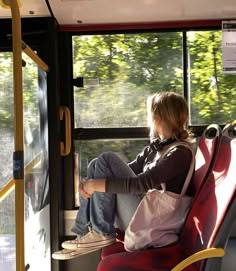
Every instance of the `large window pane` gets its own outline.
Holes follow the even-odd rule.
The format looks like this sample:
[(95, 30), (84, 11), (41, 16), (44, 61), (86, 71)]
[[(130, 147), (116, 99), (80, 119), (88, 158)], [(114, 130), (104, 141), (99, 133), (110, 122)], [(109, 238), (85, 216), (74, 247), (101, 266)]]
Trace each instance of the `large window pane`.
[(197, 125), (214, 123), (223, 124), (227, 123), (235, 119), (236, 113), (236, 75), (222, 75), (222, 59), (221, 44), (222, 36), (221, 31), (199, 31), (197, 32), (187, 32), (187, 38), (189, 54), (189, 91), (191, 114), (191, 124), (199, 124)]
[(173, 33), (151, 33), (104, 35), (78, 36), (73, 36), (73, 63), (74, 77), (82, 77), (84, 80), (84, 87), (75, 87), (74, 92), (75, 124), (75, 128), (86, 127), (92, 128), (113, 127), (131, 127), (146, 126), (146, 107), (145, 103), (147, 95), (151, 93), (166, 90), (170, 90), (183, 93), (182, 68), (182, 34), (177, 32)]

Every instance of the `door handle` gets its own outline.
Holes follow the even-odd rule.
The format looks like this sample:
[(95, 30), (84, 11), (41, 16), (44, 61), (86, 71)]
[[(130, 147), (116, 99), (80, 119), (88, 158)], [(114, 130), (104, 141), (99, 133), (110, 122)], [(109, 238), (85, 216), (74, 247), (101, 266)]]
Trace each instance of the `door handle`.
[(64, 118), (65, 120), (65, 144), (62, 140), (60, 143), (60, 155), (62, 156), (66, 156), (70, 153), (71, 149), (71, 117), (69, 108), (65, 106), (60, 106), (59, 112), (60, 114), (60, 118), (61, 122)]

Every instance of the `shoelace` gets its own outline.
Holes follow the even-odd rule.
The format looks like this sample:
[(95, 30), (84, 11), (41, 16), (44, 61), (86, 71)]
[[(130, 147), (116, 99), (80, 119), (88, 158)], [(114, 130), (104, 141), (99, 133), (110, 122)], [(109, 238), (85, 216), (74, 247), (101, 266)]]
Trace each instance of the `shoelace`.
[(90, 225), (89, 227), (88, 225), (88, 230), (90, 231), (86, 234), (81, 236), (79, 235), (78, 235), (75, 240), (77, 241), (81, 240), (85, 240), (89, 238), (90, 238), (91, 234), (93, 234), (94, 231), (93, 230)]
[(92, 234), (93, 234), (93, 231), (92, 230), (90, 231), (85, 235), (81, 237), (81, 240), (85, 240), (90, 239)]

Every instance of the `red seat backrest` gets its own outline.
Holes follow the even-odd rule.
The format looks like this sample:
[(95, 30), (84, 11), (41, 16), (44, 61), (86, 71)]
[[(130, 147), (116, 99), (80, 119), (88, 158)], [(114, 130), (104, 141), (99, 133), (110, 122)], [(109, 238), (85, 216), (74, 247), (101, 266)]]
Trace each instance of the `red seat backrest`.
[(180, 238), (180, 245), (187, 254), (190, 255), (200, 250), (211, 247), (214, 243), (216, 237), (221, 225), (225, 218), (228, 209), (232, 201), (235, 197), (236, 191), (236, 122), (225, 129), (224, 128), (223, 134), (220, 139), (218, 152), (215, 163), (211, 172), (194, 202), (188, 216)]
[(191, 195), (196, 196), (205, 181), (211, 170), (215, 160), (216, 155), (218, 148), (219, 139), (222, 133), (221, 128), (216, 124), (210, 124), (205, 130), (199, 140), (197, 148), (195, 157), (196, 159), (195, 168), (195, 172), (190, 184), (189, 191)]

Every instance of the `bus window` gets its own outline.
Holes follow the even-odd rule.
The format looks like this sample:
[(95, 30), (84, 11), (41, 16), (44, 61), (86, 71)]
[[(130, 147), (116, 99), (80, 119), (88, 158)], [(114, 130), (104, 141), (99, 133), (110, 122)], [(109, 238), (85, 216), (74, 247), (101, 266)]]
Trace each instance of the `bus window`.
[(75, 88), (74, 93), (74, 110), (75, 128), (84, 128), (141, 127), (146, 126), (146, 107), (145, 103), (147, 95), (162, 90), (171, 90), (183, 94), (182, 63), (182, 34), (178, 32), (171, 32), (167, 33), (154, 33), (122, 34), (73, 36), (73, 69), (74, 77), (81, 77), (85, 80), (82, 88)]
[(187, 33), (187, 40), (189, 56), (189, 93), (191, 113), (191, 124), (196, 125), (210, 124), (212, 123), (225, 124), (234, 119), (236, 114), (236, 79), (235, 75), (226, 75), (222, 74), (222, 56), (221, 45), (222, 35), (221, 31), (192, 31)]

